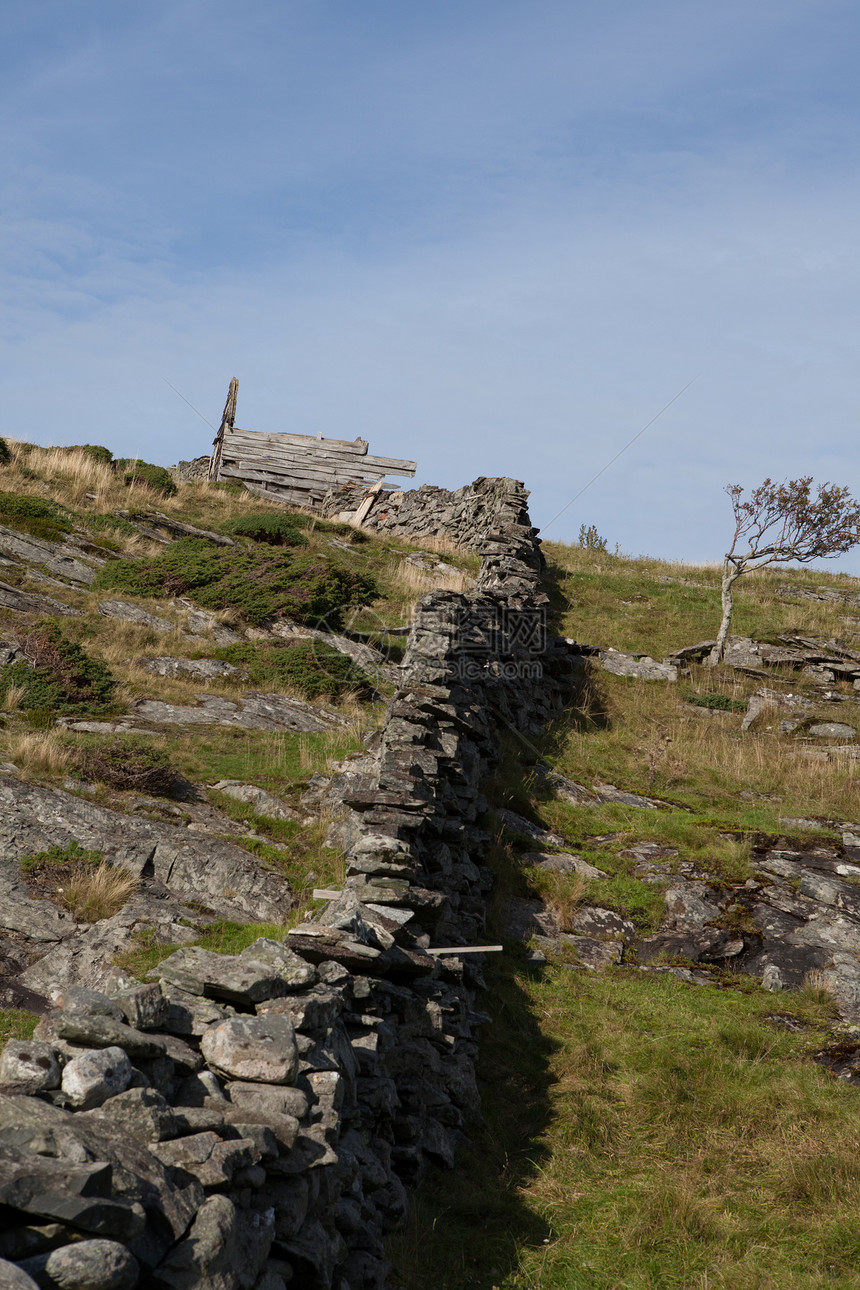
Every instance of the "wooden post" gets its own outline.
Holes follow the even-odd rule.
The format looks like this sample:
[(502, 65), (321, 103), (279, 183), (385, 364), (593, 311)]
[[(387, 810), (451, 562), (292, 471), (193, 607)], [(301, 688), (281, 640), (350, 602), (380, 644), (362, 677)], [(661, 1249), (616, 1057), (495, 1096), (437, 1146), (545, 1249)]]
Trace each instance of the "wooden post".
[(223, 443), (225, 432), (232, 432), (235, 420), (238, 389), (238, 381), (235, 377), (230, 380), (227, 399), (222, 416), (220, 427), (213, 442), (213, 453), (211, 457), (208, 477), (209, 481), (217, 481), (219, 477)]

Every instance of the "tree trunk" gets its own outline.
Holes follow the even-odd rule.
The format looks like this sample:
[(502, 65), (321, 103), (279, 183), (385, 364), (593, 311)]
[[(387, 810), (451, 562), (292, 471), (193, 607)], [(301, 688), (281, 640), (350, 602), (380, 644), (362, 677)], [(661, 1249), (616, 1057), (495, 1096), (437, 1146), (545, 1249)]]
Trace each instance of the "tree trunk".
[(721, 587), (722, 619), (716, 642), (710, 653), (708, 661), (708, 666), (715, 666), (722, 660), (726, 641), (729, 631), (733, 609), (733, 585), (743, 570), (730, 564), (728, 558), (724, 565)]

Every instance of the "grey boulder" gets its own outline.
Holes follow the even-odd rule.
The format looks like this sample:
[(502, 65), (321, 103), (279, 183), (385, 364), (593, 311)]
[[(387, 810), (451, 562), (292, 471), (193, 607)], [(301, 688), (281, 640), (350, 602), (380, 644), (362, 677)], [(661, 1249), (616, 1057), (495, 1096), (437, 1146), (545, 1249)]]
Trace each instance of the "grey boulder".
[(4, 1290), (39, 1290), (37, 1282), (21, 1267), (4, 1259), (0, 1258), (0, 1287)]
[(62, 1073), (62, 1089), (72, 1106), (80, 1110), (87, 1110), (100, 1105), (111, 1096), (126, 1091), (133, 1077), (133, 1069), (126, 1053), (119, 1047), (107, 1047), (102, 1049), (85, 1052), (68, 1062)]
[(51, 1252), (24, 1260), (21, 1266), (34, 1276), (43, 1287), (59, 1290), (132, 1290), (138, 1281), (140, 1269), (134, 1255), (122, 1245), (112, 1240), (95, 1239), (64, 1246)]
[(33, 1040), (27, 1041), (10, 1039), (6, 1043), (0, 1056), (0, 1084), (14, 1085), (19, 1093), (33, 1094), (60, 1087), (61, 1073), (56, 1051), (52, 1045)]
[(250, 1290), (265, 1265), (274, 1235), (274, 1210), (261, 1212), (239, 1212), (227, 1196), (217, 1195), (206, 1200), (200, 1209), (188, 1234), (165, 1258), (153, 1274), (151, 1284), (159, 1290), (235, 1290)]
[(200, 679), (210, 679), (234, 675), (240, 670), (229, 662), (212, 659), (191, 659), (179, 657), (157, 657), (139, 660), (143, 669), (150, 674), (170, 678), (189, 676)]
[(214, 790), (221, 792), (235, 800), (245, 803), (256, 813), (276, 820), (296, 820), (300, 818), (299, 813), (290, 807), (283, 801), (260, 787), (234, 780), (223, 780), (213, 785)]
[(230, 1078), (242, 1081), (261, 1082), (279, 1085), (291, 1085), (295, 1083), (298, 1069), (298, 1049), (293, 1024), (288, 1018), (277, 1015), (253, 1017), (235, 1017), (208, 1029), (201, 1039), (201, 1050), (209, 1066)]

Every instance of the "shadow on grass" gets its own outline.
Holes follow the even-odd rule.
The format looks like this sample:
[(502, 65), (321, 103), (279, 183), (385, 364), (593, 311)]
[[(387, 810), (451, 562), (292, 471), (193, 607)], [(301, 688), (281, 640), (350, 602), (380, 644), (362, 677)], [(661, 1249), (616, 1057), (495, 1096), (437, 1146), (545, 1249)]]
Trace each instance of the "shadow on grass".
[(408, 1290), (492, 1290), (516, 1275), (521, 1247), (540, 1247), (551, 1238), (550, 1228), (521, 1201), (520, 1189), (539, 1172), (548, 1153), (541, 1139), (549, 1119), (550, 1056), (556, 1045), (542, 1033), (522, 981), (524, 962), (506, 953), (488, 976), (489, 989), (481, 1004), (494, 1018), (482, 1036), (478, 1075), (485, 1123), (470, 1129), (471, 1143), (460, 1151), (453, 1172), (432, 1171), (411, 1196), (411, 1211), (406, 1226), (389, 1240), (388, 1253), (394, 1264), (392, 1283)]

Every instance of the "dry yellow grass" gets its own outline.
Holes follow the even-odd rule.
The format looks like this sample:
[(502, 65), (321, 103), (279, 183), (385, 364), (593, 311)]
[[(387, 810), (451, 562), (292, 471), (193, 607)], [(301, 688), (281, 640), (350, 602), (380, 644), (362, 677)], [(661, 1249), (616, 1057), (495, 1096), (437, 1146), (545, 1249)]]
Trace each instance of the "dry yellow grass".
[(416, 595), (429, 590), (448, 590), (458, 592), (464, 592), (474, 588), (475, 578), (458, 570), (436, 572), (422, 569), (406, 560), (397, 569), (396, 578), (401, 587)]
[(132, 873), (103, 862), (96, 866), (88, 865), (77, 866), (58, 892), (64, 904), (79, 921), (93, 922), (111, 917), (122, 909), (139, 885), (137, 877)]
[(587, 882), (580, 874), (574, 874), (562, 883), (558, 883), (553, 891), (545, 899), (546, 905), (557, 920), (562, 932), (573, 932), (575, 929), (573, 920), (585, 897)]
[[(17, 491), (38, 496), (50, 495), (61, 504), (104, 510), (110, 507), (150, 507), (161, 500), (158, 493), (144, 484), (136, 482), (128, 487), (108, 463), (100, 462), (82, 448), (42, 447), (28, 446), (8, 439), (12, 459), (4, 472), (4, 483)], [(32, 479), (33, 472), (40, 478)]]
[(26, 689), (24, 686), (10, 685), (3, 696), (2, 703), (3, 710), (11, 713), (17, 710), (26, 693)]
[(58, 774), (71, 766), (73, 759), (73, 751), (54, 730), (14, 733), (8, 736), (6, 747), (10, 760), (23, 771), (30, 774)]

